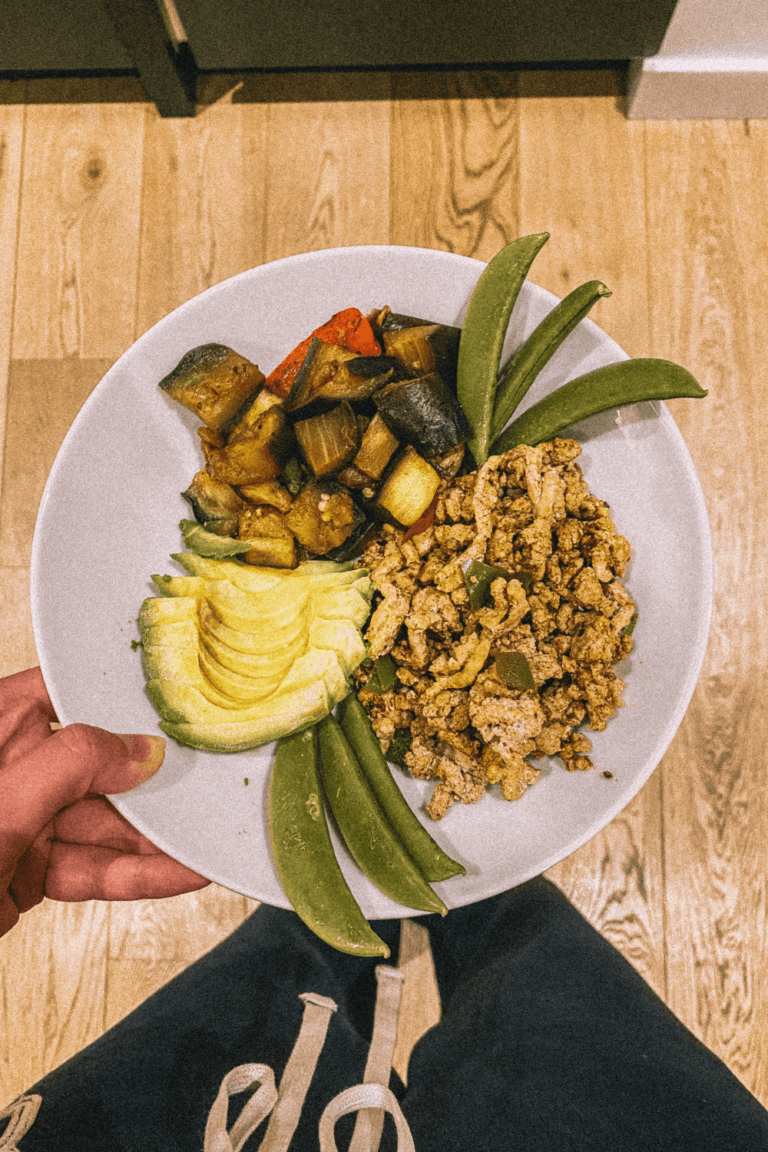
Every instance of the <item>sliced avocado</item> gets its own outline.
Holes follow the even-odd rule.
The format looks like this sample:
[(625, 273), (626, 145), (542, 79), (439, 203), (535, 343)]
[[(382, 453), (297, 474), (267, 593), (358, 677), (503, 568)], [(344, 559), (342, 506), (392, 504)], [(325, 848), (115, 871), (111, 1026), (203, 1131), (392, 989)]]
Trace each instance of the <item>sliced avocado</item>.
[(349, 693), (349, 682), (341, 658), (334, 650), (310, 647), (304, 655), (295, 660), (280, 686), (280, 692), (302, 688), (322, 678), (328, 691), (331, 708)]
[(192, 598), (199, 600), (205, 600), (208, 594), (205, 580), (195, 577), (183, 577), (152, 574), (151, 579), (163, 596)]
[[(203, 647), (196, 654), (203, 674), (210, 683), (226, 696), (237, 702), (240, 707), (256, 703), (275, 692), (280, 686), (282, 676), (280, 672), (265, 675), (259, 678), (245, 675), (227, 668), (218, 662), (212, 654)], [(208, 693), (203, 693), (209, 698)]]
[(139, 623), (142, 629), (148, 626), (188, 621), (196, 623), (198, 615), (198, 599), (191, 597), (182, 597), (167, 599), (155, 597), (150, 597), (143, 602), (139, 615)]
[(370, 605), (368, 601), (356, 587), (350, 587), (328, 590), (313, 598), (312, 606), (314, 615), (328, 619), (334, 618), (351, 620), (358, 628), (362, 628), (370, 616)]
[(272, 626), (266, 635), (262, 630), (244, 631), (233, 628), (219, 619), (209, 604), (202, 602), (199, 615), (201, 634), (212, 636), (232, 649), (250, 655), (267, 655), (273, 658), (279, 650), (296, 643), (298, 637), (306, 633), (309, 620), (308, 605), (303, 609), (296, 620), (283, 627)]
[(218, 689), (204, 676), (199, 664), (197, 650), (166, 646), (145, 645), (144, 656), (147, 672), (153, 683), (170, 682), (188, 687), (193, 686), (211, 706), (216, 706), (219, 710), (237, 708), (239, 702)]
[(276, 631), (287, 629), (300, 618), (309, 598), (308, 587), (303, 583), (290, 588), (291, 598), (282, 595), (284, 585), (258, 596), (244, 593), (225, 582), (207, 581), (208, 600), (215, 615), (225, 624), (234, 630), (262, 636), (268, 641)]
[(288, 574), (288, 570), (263, 568), (247, 564), (241, 561), (226, 559), (219, 560), (201, 556), (193, 552), (172, 554), (172, 558), (184, 568), (192, 576), (216, 580), (225, 579), (244, 592), (260, 592), (265, 591), (279, 583), (281, 579)]
[(145, 645), (156, 645), (189, 648), (197, 650), (198, 646), (198, 629), (192, 620), (182, 620), (184, 621), (155, 624), (148, 624), (142, 628), (142, 640)]
[(307, 647), (306, 629), (302, 629), (292, 642), (267, 653), (244, 653), (230, 647), (206, 629), (200, 629), (199, 640), (202, 649), (223, 668), (253, 679), (261, 679), (271, 676), (284, 677), (294, 660), (305, 652)]
[(327, 619), (315, 617), (310, 624), (309, 637), (310, 645), (317, 648), (335, 650), (348, 677), (363, 662), (367, 654), (366, 645), (358, 628), (350, 619)]
[(198, 555), (209, 558), (223, 559), (247, 552), (251, 546), (249, 541), (236, 539), (229, 536), (221, 536), (205, 528), (195, 521), (187, 520), (181, 520), (180, 526), (185, 546)]
[(275, 739), (292, 729), (285, 729), (278, 718), (290, 716), (295, 727), (306, 726), (305, 722), (314, 723), (327, 713), (332, 706), (325, 681), (321, 679), (276, 693), (257, 704), (233, 709), (224, 708), (210, 703), (196, 687), (187, 683), (152, 679), (147, 682), (147, 691), (164, 719), (171, 724), (203, 725), (256, 724), (259, 734), (265, 731), (275, 733), (265, 737), (263, 741)]

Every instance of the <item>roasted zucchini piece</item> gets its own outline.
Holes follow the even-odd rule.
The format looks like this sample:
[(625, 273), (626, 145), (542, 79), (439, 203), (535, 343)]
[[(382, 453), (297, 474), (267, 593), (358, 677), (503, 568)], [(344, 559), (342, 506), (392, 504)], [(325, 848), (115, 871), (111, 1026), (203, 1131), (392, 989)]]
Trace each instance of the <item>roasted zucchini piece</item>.
[(219, 535), (236, 535), (238, 527), (238, 516), (246, 504), (230, 485), (213, 479), (204, 469), (196, 474), (190, 486), (182, 495), (191, 505), (196, 519), (209, 530)]
[(344, 401), (331, 410), (295, 423), (294, 428), (295, 435), (305, 460), (316, 479), (340, 470), (351, 461), (358, 451), (361, 441), (361, 432), (356, 416), (348, 402)]
[(433, 372), (425, 376), (388, 385), (374, 396), (374, 403), (391, 432), (401, 440), (410, 443), (426, 456), (439, 455), (467, 440), (471, 434), (471, 429), (461, 406), (440, 375)]
[(209, 450), (205, 467), (214, 479), (236, 486), (252, 484), (276, 478), (282, 470), (293, 448), (294, 436), (285, 408), (281, 405), (274, 405), (261, 414), (247, 433), (232, 439), (222, 448)]
[(376, 505), (400, 524), (408, 528), (417, 521), (429, 506), (441, 483), (441, 479), (437, 472), (416, 451), (412, 446), (408, 445), (396, 461), (392, 470), (384, 482), (376, 498)]
[(408, 376), (421, 376), (436, 371), (455, 392), (459, 342), (462, 330), (450, 326), (435, 324), (423, 324), (418, 326), (401, 328), (382, 332), (382, 338), (385, 354), (397, 357)]
[[(388, 383), (396, 379), (401, 379), (403, 374), (401, 366), (395, 358), (382, 356), (351, 359), (341, 366), (328, 383), (323, 386), (314, 398), (319, 401), (346, 400), (353, 402), (359, 402), (370, 398), (377, 391)], [(373, 365), (377, 365), (378, 371), (369, 371)]]
[(381, 415), (377, 412), (363, 434), (359, 451), (352, 461), (352, 466), (370, 480), (379, 480), (399, 444), (399, 441), (388, 427)]
[(320, 486), (310, 481), (297, 497), (285, 516), (285, 522), (300, 544), (312, 554), (325, 555), (335, 548), (339, 548), (363, 521), (365, 517), (353, 500), (350, 494), (333, 485)]
[(196, 414), (208, 427), (219, 430), (234, 419), (254, 392), (264, 383), (265, 378), (256, 365), (227, 346), (213, 343), (199, 346), (186, 353), (174, 370), (160, 381), (160, 387), (173, 399), (181, 403)]

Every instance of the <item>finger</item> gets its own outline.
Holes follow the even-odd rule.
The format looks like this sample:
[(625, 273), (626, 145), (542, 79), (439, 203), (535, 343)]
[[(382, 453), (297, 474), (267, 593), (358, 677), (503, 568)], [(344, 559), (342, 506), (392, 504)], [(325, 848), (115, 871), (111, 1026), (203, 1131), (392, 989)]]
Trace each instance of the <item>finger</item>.
[(34, 668), (0, 680), (0, 768), (19, 756), (26, 754), (38, 743), (49, 736), (51, 723), (57, 720), (46, 689), (39, 668)]
[(52, 839), (58, 842), (85, 845), (92, 844), (140, 855), (157, 854), (160, 850), (138, 831), (103, 796), (93, 796), (84, 799), (67, 808), (54, 819)]
[(130, 900), (167, 897), (197, 890), (209, 885), (209, 881), (163, 853), (151, 855), (137, 855), (122, 853), (117, 850), (90, 845), (78, 845), (53, 843), (46, 878), (45, 895), (51, 899), (63, 901), (104, 900)]
[(162, 763), (165, 741), (160, 737), (137, 736), (120, 737), (102, 729), (75, 723), (54, 733), (23, 758), (13, 762), (0, 772), (0, 891), (7, 887), (15, 862), (59, 811), (90, 793), (121, 792), (128, 790), (153, 775)]
[(0, 938), (19, 922), (20, 912), (10, 894), (4, 892), (0, 894)]

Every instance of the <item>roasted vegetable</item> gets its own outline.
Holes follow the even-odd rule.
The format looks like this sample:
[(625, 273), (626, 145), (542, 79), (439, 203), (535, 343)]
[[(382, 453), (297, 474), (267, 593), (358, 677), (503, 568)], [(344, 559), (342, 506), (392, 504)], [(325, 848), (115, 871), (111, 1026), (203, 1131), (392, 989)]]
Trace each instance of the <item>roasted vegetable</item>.
[(191, 410), (210, 428), (222, 429), (235, 418), (249, 398), (264, 383), (265, 377), (254, 363), (224, 345), (212, 343), (197, 347), (186, 353), (174, 370), (160, 381), (160, 387), (170, 396)]
[(535, 689), (535, 684), (532, 672), (526, 656), (518, 651), (498, 653), (495, 658), (495, 668), (498, 677), (507, 688), (527, 691)]
[(396, 357), (409, 376), (421, 376), (435, 371), (455, 390), (455, 385), (461, 329), (444, 325), (423, 323), (417, 326), (383, 331), (382, 340), (385, 354)]
[(416, 451), (412, 446), (408, 445), (402, 452), (379, 492), (375, 504), (387, 513), (399, 524), (408, 527), (419, 519), (430, 504), (441, 482), (439, 475)]
[(207, 452), (206, 466), (209, 473), (216, 480), (234, 485), (244, 485), (277, 478), (288, 458), (294, 442), (294, 435), (284, 406), (276, 405), (269, 408), (259, 416), (252, 427), (242, 431), (241, 437), (231, 439), (225, 447)]
[(244, 506), (244, 502), (231, 486), (213, 479), (206, 470), (201, 470), (195, 476), (189, 488), (181, 494), (190, 504), (197, 520), (217, 535), (235, 535), (237, 531), (238, 517)]
[(340, 491), (325, 491), (319, 486), (310, 481), (296, 498), (285, 516), (285, 523), (301, 545), (313, 554), (323, 555), (341, 546), (364, 519), (364, 515), (354, 502), (350, 494)]
[(352, 463), (354, 467), (368, 479), (368, 485), (372, 481), (380, 478), (399, 444), (398, 439), (387, 426), (381, 414), (377, 413), (369, 423), (363, 434), (359, 450)]
[(315, 478), (326, 476), (338, 471), (353, 460), (360, 446), (361, 434), (355, 414), (348, 402), (344, 401), (331, 410), (295, 423), (294, 428), (295, 435), (305, 460)]
[(313, 338), (292, 385), (286, 404), (290, 411), (294, 411), (312, 402), (323, 389), (336, 375), (347, 360), (356, 359), (355, 354), (337, 345), (324, 344), (319, 338)]
[(471, 429), (458, 401), (438, 374), (433, 372), (418, 378), (390, 384), (374, 395), (374, 403), (391, 432), (400, 439), (408, 442), (425, 455), (438, 455), (466, 441), (471, 434)]
[(318, 328), (294, 349), (267, 378), (266, 383), (268, 388), (284, 398), (290, 394), (295, 379), (301, 367), (312, 340), (316, 338), (325, 344), (339, 345), (343, 348), (362, 356), (377, 355), (381, 350), (368, 320), (357, 308), (348, 308), (336, 314), (326, 323)]
[(240, 486), (240, 495), (249, 503), (255, 505), (268, 505), (284, 512), (290, 507), (293, 498), (289, 491), (276, 480), (272, 479), (254, 484)]
[(251, 547), (241, 558), (248, 563), (281, 568), (295, 568), (298, 563), (295, 538), (285, 520), (284, 514), (271, 507), (245, 507), (239, 516), (238, 539), (250, 541)]
[[(342, 364), (331, 380), (318, 391), (314, 399), (321, 401), (346, 400), (352, 402), (361, 402), (368, 399), (389, 382), (402, 378), (403, 373), (398, 361), (394, 358), (382, 356), (377, 358), (372, 357), (349, 360)], [(378, 372), (367, 372), (370, 365), (375, 364), (378, 359)]]

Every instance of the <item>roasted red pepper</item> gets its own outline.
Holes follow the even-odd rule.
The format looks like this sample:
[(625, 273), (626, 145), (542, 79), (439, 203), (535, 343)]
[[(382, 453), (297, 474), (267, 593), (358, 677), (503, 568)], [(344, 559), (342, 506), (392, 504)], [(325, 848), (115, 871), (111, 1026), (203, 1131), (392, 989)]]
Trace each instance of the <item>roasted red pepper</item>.
[(338, 345), (361, 356), (373, 356), (381, 354), (381, 349), (368, 319), (356, 308), (347, 308), (336, 314), (327, 322), (319, 327), (297, 346), (273, 371), (266, 379), (266, 385), (271, 391), (284, 398), (290, 393), (292, 384), (302, 364), (313, 338), (319, 338), (324, 344)]

